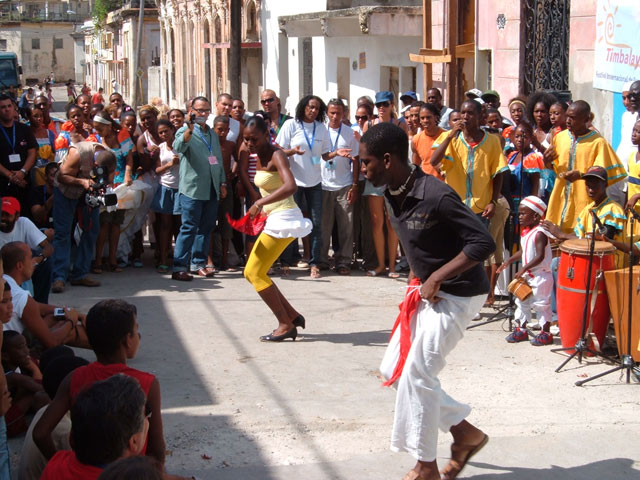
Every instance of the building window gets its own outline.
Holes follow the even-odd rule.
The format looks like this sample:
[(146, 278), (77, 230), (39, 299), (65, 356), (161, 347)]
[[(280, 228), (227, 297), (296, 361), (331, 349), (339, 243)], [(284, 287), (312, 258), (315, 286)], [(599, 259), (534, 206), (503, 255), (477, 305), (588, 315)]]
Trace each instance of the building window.
[(54, 48), (57, 49), (63, 49), (63, 39), (61, 38), (54, 38)]
[(0, 51), (7, 51), (7, 40), (5, 39), (0, 39)]
[(39, 50), (40, 48), (40, 39), (38, 38), (35, 38), (31, 39), (31, 46), (32, 50)]

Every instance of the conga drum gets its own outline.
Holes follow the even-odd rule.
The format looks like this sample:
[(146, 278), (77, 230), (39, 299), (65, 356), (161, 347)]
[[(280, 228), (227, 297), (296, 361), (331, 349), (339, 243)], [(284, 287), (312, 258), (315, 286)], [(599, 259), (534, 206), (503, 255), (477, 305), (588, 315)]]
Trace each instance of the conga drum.
[[(585, 303), (585, 294), (588, 286), (590, 292), (587, 307), (589, 313), (588, 317), (587, 332), (590, 326), (598, 341), (602, 345), (610, 318), (610, 313), (603, 272), (615, 269), (615, 247), (605, 241), (596, 241), (594, 251), (591, 279), (587, 278), (589, 266), (589, 249), (590, 239), (572, 239), (562, 243), (560, 247), (561, 253), (557, 281), (557, 310), (561, 341), (563, 347), (574, 347), (582, 332), (582, 326)], [(592, 311), (592, 295), (596, 295), (595, 304)], [(598, 275), (597, 292), (593, 292)]]

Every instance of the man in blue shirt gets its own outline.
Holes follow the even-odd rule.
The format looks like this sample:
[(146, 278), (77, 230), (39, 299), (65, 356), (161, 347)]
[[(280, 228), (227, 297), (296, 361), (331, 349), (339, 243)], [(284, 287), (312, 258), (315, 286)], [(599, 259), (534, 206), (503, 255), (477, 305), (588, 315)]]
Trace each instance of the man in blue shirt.
[(207, 118), (211, 112), (210, 102), (204, 97), (196, 97), (193, 101), (188, 122), (177, 132), (173, 144), (173, 150), (180, 154), (180, 165), (179, 202), (182, 213), (182, 223), (175, 247), (172, 280), (189, 281), (194, 277), (187, 272), (188, 268), (203, 277), (212, 277), (215, 272), (213, 265), (206, 265), (211, 233), (216, 226), (218, 203), (218, 198), (225, 198), (227, 193), (221, 151), (217, 135), (206, 123)]

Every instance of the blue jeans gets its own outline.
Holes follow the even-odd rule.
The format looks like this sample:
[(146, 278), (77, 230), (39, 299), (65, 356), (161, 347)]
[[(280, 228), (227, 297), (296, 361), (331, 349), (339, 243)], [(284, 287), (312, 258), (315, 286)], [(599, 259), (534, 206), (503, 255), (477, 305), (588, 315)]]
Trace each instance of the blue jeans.
[(196, 200), (179, 193), (179, 199), (181, 211), (182, 224), (175, 244), (173, 270), (175, 272), (195, 270), (206, 266), (211, 234), (216, 225), (218, 205), (216, 193), (212, 191), (212, 198), (208, 200)]
[(11, 480), (10, 467), (10, 458), (8, 445), (7, 438), (7, 432), (5, 420), (3, 415), (0, 419), (0, 480)]
[[(311, 251), (311, 256), (309, 263), (311, 266), (321, 264), (322, 240), (322, 234), (321, 230), (322, 222), (322, 187), (320, 182), (318, 185), (311, 187), (298, 187), (297, 191), (294, 195), (294, 200), (298, 206), (305, 204), (307, 209), (310, 214), (313, 228), (309, 236)], [(298, 250), (298, 241), (294, 240), (281, 255), (281, 262), (287, 265), (292, 265), (294, 260), (299, 257)]]
[(62, 280), (64, 282), (68, 281), (71, 256), (71, 245), (73, 234), (74, 217), (77, 207), (81, 208), (78, 222), (83, 231), (77, 250), (71, 280), (78, 280), (86, 277), (89, 272), (95, 249), (95, 245), (98, 235), (100, 226), (99, 221), (99, 208), (91, 208), (86, 206), (83, 195), (80, 199), (71, 199), (64, 196), (61, 191), (54, 187), (54, 199), (53, 214), (55, 234), (53, 242), (54, 252), (52, 256), (52, 276), (54, 281)]

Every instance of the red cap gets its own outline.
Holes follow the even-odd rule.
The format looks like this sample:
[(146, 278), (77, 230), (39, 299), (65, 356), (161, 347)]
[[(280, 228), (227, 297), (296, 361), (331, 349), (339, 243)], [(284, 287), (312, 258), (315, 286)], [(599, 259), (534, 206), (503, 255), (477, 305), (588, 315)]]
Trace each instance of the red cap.
[(5, 212), (11, 215), (15, 215), (16, 213), (20, 213), (21, 208), (18, 200), (14, 197), (3, 197), (2, 202), (2, 212)]

